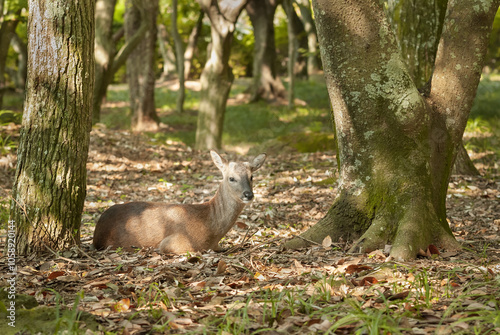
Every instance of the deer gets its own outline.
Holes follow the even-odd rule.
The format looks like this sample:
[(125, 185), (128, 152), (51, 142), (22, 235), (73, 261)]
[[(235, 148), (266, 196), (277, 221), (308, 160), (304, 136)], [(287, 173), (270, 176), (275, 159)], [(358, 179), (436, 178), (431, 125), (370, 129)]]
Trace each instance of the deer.
[(207, 202), (199, 204), (174, 204), (154, 202), (132, 202), (114, 205), (107, 209), (98, 220), (94, 233), (93, 243), (96, 249), (101, 250), (110, 247), (131, 250), (135, 248), (149, 247), (158, 248), (161, 253), (183, 254), (189, 252), (212, 250), (219, 251), (219, 242), (233, 226), (245, 206), (253, 201), (254, 195), (252, 190), (253, 178), (252, 173), (260, 168), (264, 163), (267, 157), (265, 153), (258, 155), (250, 162), (229, 162), (215, 151), (210, 151), (213, 162), (222, 173), (223, 178), (214, 196)]

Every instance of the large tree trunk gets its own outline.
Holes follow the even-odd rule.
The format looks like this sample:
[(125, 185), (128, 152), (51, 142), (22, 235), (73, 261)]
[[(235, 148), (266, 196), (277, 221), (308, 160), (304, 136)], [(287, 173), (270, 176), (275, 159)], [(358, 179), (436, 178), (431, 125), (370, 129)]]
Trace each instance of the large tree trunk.
[(177, 74), (178, 72), (179, 87), (177, 100), (176, 107), (177, 112), (182, 113), (185, 97), (185, 85), (184, 62), (184, 53), (181, 36), (180, 35), (177, 26), (177, 19), (178, 15), (177, 4), (177, 0), (172, 0), (172, 18), (171, 16), (172, 24), (172, 33), (174, 40), (176, 54)]
[(91, 125), (91, 108), (94, 79), (94, 0), (29, 0), (28, 71), (27, 89), (18, 155), (18, 160), (11, 205), (10, 219), (14, 221), (17, 227), (16, 246), (18, 254), (28, 254), (48, 248), (59, 250), (79, 242), (80, 222), (86, 191), (86, 165)]
[(118, 52), (116, 52), (116, 42), (121, 38), (114, 38), (112, 28), (114, 12), (115, 10), (116, 0), (96, 0), (96, 24), (95, 55), (96, 61), (95, 69), (96, 77), (94, 89), (93, 110), (93, 123), (100, 122), (100, 116), (101, 106), (106, 96), (107, 90), (113, 79), (114, 75), (120, 67), (124, 65), (131, 52), (137, 47), (143, 38), (149, 26), (144, 11), (141, 11), (142, 16), (141, 23), (139, 27), (132, 36), (128, 38)]
[[(446, 220), (446, 193), (452, 167), (481, 74), (481, 67), (487, 46), (489, 33), (499, 0), (487, 5), (473, 6), (467, 1), (450, 1), (437, 55), (430, 93), (424, 96), (419, 93), (404, 64), (393, 33), (378, 1), (364, 0), (353, 4), (345, 0), (315, 0), (313, 4), (326, 79), (332, 107), (338, 142), (339, 178), (339, 195), (325, 217), (302, 235), (305, 239), (321, 242), (324, 237), (351, 239), (359, 237), (352, 251), (367, 251), (380, 248), (387, 244), (392, 244), (391, 255), (398, 259), (410, 259), (431, 243), (452, 249), (459, 247)], [(287, 247), (299, 247), (307, 244), (303, 239), (297, 238), (288, 242)]]
[(254, 42), (253, 81), (250, 90), (250, 101), (254, 102), (260, 99), (271, 100), (285, 97), (285, 88), (277, 75), (276, 50), (275, 44), (274, 17), (278, 2), (274, 0), (250, 0), (247, 5), (246, 9), (251, 21), (254, 31), (255, 44)]
[(229, 62), (231, 48), (231, 44), (236, 22), (242, 10), (246, 4), (247, 0), (223, 1), (198, 0), (202, 9), (210, 20), (211, 24), (211, 49), (210, 54), (201, 76), (201, 93), (196, 135), (196, 149), (201, 150), (219, 148), (221, 147), (223, 123), (226, 105), (230, 90), (234, 77)]
[(125, 36), (127, 41), (131, 40), (141, 28), (141, 21), (147, 20), (148, 28), (143, 38), (129, 56), (127, 60), (127, 75), (129, 87), (131, 109), (133, 114), (132, 121), (132, 130), (137, 132), (146, 131), (156, 131), (160, 128), (158, 127), (159, 119), (156, 113), (154, 99), (155, 77), (155, 49), (157, 33), (156, 28), (156, 19), (158, 11), (158, 0), (147, 1), (143, 2), (128, 0), (125, 18)]

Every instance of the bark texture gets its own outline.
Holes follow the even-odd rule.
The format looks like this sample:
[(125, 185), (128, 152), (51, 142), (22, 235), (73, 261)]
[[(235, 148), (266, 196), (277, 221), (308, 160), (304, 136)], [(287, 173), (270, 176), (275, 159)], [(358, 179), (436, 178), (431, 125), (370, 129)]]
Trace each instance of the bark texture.
[(58, 250), (79, 242), (80, 222), (86, 191), (86, 165), (91, 125), (91, 109), (94, 78), (94, 0), (29, 0), (29, 44), (27, 89), (18, 155), (18, 160), (11, 206), (10, 218), (17, 226), (16, 246), (18, 254), (27, 254), (43, 250), (47, 247)]
[[(448, 181), (480, 77), (490, 29), (499, 1), (450, 1), (438, 50), (431, 88), (425, 97), (420, 94), (403, 61), (392, 30), (378, 1), (365, 0), (354, 3), (344, 0), (314, 0), (313, 4), (323, 63), (338, 143), (339, 178), (339, 195), (325, 217), (303, 234), (304, 238), (318, 242), (328, 235), (335, 239), (351, 239), (359, 237), (351, 251), (367, 251), (382, 247), (386, 244), (393, 245), (391, 255), (398, 259), (410, 259), (431, 243), (450, 249), (458, 247), (446, 220), (445, 204)], [(307, 244), (303, 239), (297, 238), (286, 243), (288, 247), (299, 247)]]
[(201, 93), (196, 135), (196, 142), (195, 146), (197, 150), (216, 149), (221, 147), (224, 116), (226, 105), (230, 90), (234, 77), (229, 62), (232, 40), (236, 22), (242, 10), (246, 4), (246, 0), (225, 1), (207, 0), (198, 0), (202, 9), (210, 20), (211, 24), (211, 47), (210, 54), (201, 76)]
[(274, 22), (273, 22), (278, 1), (272, 0), (250, 0), (247, 5), (246, 9), (251, 21), (254, 31), (254, 36), (255, 40), (254, 47), (254, 57), (252, 70), (253, 76), (252, 86), (250, 88), (250, 101), (254, 102), (260, 99), (269, 100), (273, 100), (285, 97), (285, 88), (278, 76), (277, 71)]
[(157, 131), (159, 128), (159, 119), (156, 113), (154, 98), (155, 78), (155, 49), (157, 33), (156, 28), (156, 20), (158, 12), (158, 0), (144, 1), (145, 2), (128, 0), (125, 16), (125, 36), (127, 41), (134, 39), (144, 22), (147, 24), (147, 29), (144, 35), (127, 59), (127, 77), (129, 86), (131, 110), (133, 114), (132, 119), (132, 130), (137, 132), (146, 131)]

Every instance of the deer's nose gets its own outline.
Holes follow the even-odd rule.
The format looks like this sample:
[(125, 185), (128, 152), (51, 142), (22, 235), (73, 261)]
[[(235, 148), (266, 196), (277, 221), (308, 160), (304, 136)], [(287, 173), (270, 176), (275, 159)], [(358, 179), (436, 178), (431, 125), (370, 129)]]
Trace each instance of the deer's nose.
[(246, 191), (243, 193), (245, 200), (252, 200), (254, 196), (254, 195), (252, 191)]

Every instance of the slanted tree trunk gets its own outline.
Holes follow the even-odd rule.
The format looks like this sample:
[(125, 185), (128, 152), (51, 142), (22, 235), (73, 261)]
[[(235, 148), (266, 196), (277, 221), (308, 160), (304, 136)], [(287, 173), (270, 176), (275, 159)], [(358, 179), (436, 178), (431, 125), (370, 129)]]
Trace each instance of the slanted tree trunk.
[(199, 150), (221, 148), (222, 133), (224, 117), (226, 105), (230, 90), (234, 77), (229, 62), (231, 48), (231, 44), (236, 22), (243, 8), (245, 7), (247, 0), (224, 1), (206, 0), (198, 0), (202, 9), (210, 20), (211, 24), (211, 48), (209, 56), (201, 76), (201, 93), (197, 126), (195, 147)]
[(110, 85), (116, 72), (124, 65), (131, 52), (136, 48), (143, 38), (148, 28), (148, 23), (145, 17), (141, 18), (141, 23), (135, 34), (128, 38), (120, 49), (116, 52), (116, 43), (123, 35), (114, 36), (112, 28), (114, 12), (115, 10), (116, 0), (96, 0), (96, 27), (95, 50), (95, 78), (93, 108), (93, 123), (100, 122), (100, 116), (101, 106), (106, 96), (108, 86)]
[(198, 38), (201, 32), (204, 14), (201, 10), (196, 24), (193, 28), (190, 34), (186, 48), (184, 54), (184, 76), (186, 80), (189, 78), (190, 73), (193, 59), (196, 49)]
[(301, 15), (301, 19), (303, 23), (305, 31), (307, 35), (307, 71), (308, 75), (317, 73), (320, 69), (318, 58), (318, 47), (317, 36), (309, 0), (297, 0)]
[(177, 75), (178, 73), (179, 87), (176, 108), (177, 112), (182, 113), (185, 97), (185, 86), (184, 63), (184, 53), (181, 36), (180, 35), (177, 26), (177, 19), (178, 15), (177, 4), (177, 0), (172, 0), (172, 33), (174, 41), (176, 53)]
[[(363, 0), (353, 3), (346, 0), (314, 0), (313, 5), (327, 85), (332, 106), (338, 144), (339, 175), (339, 194), (326, 216), (302, 235), (305, 239), (320, 242), (326, 237), (349, 239), (359, 237), (351, 251), (368, 251), (392, 244), (391, 255), (397, 259), (412, 259), (418, 252), (432, 244), (451, 249), (459, 247), (446, 220), (445, 202), (449, 178), (479, 81), (492, 22), (500, 0), (474, 6), (472, 1), (449, 1), (429, 92), (422, 97), (407, 70), (380, 3), (375, 0)], [(307, 244), (303, 239), (297, 238), (287, 242), (287, 247), (299, 247)]]
[(125, 36), (127, 41), (133, 38), (141, 26), (141, 22), (144, 18), (148, 25), (146, 33), (135, 49), (132, 51), (127, 60), (127, 75), (129, 87), (131, 109), (133, 114), (132, 119), (132, 130), (137, 132), (146, 131), (157, 131), (159, 128), (159, 119), (156, 113), (154, 99), (155, 77), (155, 49), (157, 33), (156, 28), (156, 21), (158, 10), (158, 0), (154, 0), (141, 2), (128, 0), (125, 16)]
[(250, 0), (247, 5), (246, 9), (251, 21), (254, 31), (254, 35), (255, 41), (254, 45), (253, 76), (252, 84), (250, 88), (250, 101), (254, 102), (260, 99), (271, 100), (285, 97), (285, 88), (278, 76), (277, 71), (276, 49), (275, 45), (274, 16), (279, 1), (273, 0)]
[(94, 78), (94, 0), (29, 0), (28, 43), (28, 75), (23, 120), (18, 151), (18, 160), (12, 196), (10, 219), (16, 223), (16, 246), (18, 254), (28, 254), (49, 248), (59, 250), (79, 242), (81, 217), (86, 193), (86, 165), (91, 125), (91, 109)]

